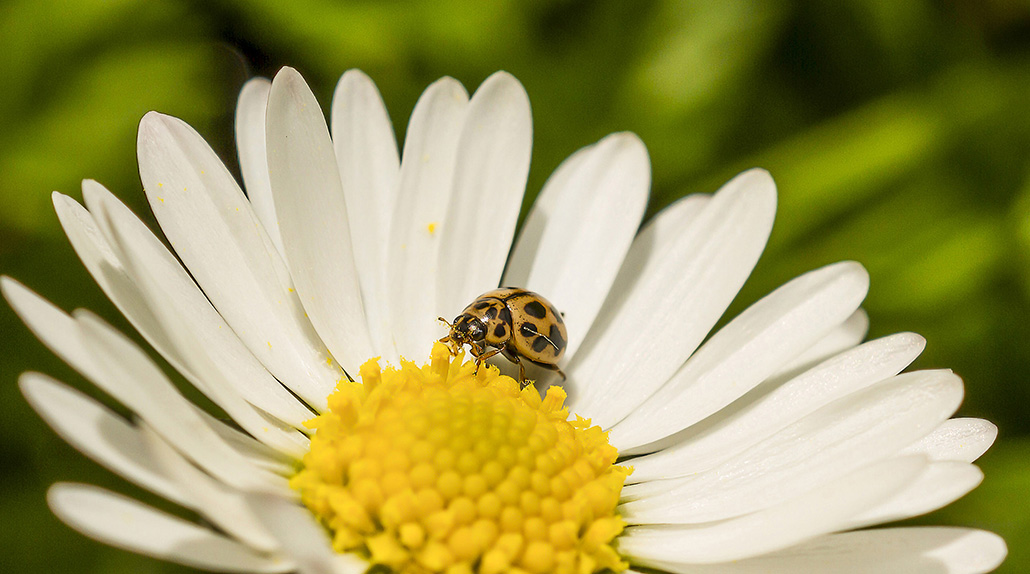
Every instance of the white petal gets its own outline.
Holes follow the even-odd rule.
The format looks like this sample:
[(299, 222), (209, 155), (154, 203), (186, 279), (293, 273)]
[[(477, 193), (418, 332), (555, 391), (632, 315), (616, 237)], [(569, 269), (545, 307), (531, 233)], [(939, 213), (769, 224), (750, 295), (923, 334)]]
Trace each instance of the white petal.
[[(808, 273), (786, 284), (747, 309), (707, 341), (668, 382), (612, 429), (608, 439), (623, 454), (656, 450), (647, 445), (689, 426), (716, 412), (759, 384), (791, 358), (801, 353), (850, 316), (865, 297), (869, 282), (868, 274), (858, 263), (842, 262)], [(617, 396), (611, 402), (620, 402)]]
[[(204, 387), (216, 383), (212, 377), (201, 377), (200, 361), (213, 362), (218, 365), (219, 377), (228, 389), (281, 420), (300, 428), (313, 414), (276, 380), (243, 344), (214, 308), (176, 259), (137, 217), (123, 204), (96, 182), (87, 181), (82, 184), (85, 197), (107, 239), (106, 248), (121, 252), (117, 262), (139, 291), (135, 294), (144, 305), (151, 320), (136, 328), (180, 371), (192, 380), (199, 379)], [(178, 332), (160, 316), (173, 315), (183, 324)], [(126, 257), (136, 264), (127, 266)]]
[[(182, 270), (165, 250), (131, 214), (118, 218), (118, 206), (104, 202), (97, 206), (112, 244), (123, 256), (127, 273), (134, 278), (143, 297), (180, 356), (189, 358), (189, 370), (185, 373), (201, 390), (223, 409), (245, 430), (257, 439), (281, 452), (298, 459), (306, 452), (309, 440), (295, 429), (312, 416), (310, 411), (295, 399), (257, 364), (242, 345), (232, 346), (228, 325), (223, 330), (220, 319)], [(261, 398), (262, 406), (268, 405), (277, 418), (245, 401), (244, 396)], [(281, 421), (283, 417), (293, 423), (293, 428)], [(241, 379), (241, 375), (252, 375), (254, 380)], [(206, 323), (199, 319), (207, 312), (208, 319)]]
[(618, 550), (635, 563), (673, 571), (685, 571), (684, 565), (738, 560), (781, 549), (838, 529), (852, 516), (899, 491), (929, 464), (921, 455), (882, 461), (845, 475), (814, 490), (761, 511), (717, 523), (684, 526), (663, 525), (628, 528), (618, 540)]
[(867, 313), (861, 308), (854, 312), (851, 316), (806, 350), (783, 366), (770, 376), (769, 380), (787, 380), (817, 365), (827, 359), (854, 347), (863, 341), (868, 331), (869, 325), (869, 318)]
[(44, 375), (36, 373), (25, 373), (19, 379), (19, 387), (32, 407), (57, 433), (60, 437), (98, 463), (138, 485), (180, 505), (191, 506), (192, 500), (188, 492), (159, 471), (160, 467), (151, 455), (138, 427), (83, 394)]
[(284, 479), (257, 468), (233, 449), (227, 446), (195, 412), (187, 401), (148, 357), (130, 341), (94, 315), (87, 312), (76, 311), (77, 330), (84, 346), (102, 375), (93, 382), (136, 413), (185, 455), (216, 477), (237, 488), (272, 490), (278, 492), (289, 492)]
[(240, 544), (207, 529), (155, 510), (138, 502), (93, 486), (77, 484), (57, 483), (48, 491), (48, 502), (53, 512), (65, 523), (92, 538), (113, 546), (192, 567), (219, 572), (264, 573), (290, 572), (296, 567), (285, 559), (263, 556)]
[[(274, 549), (270, 539), (252, 535), (253, 522), (247, 523), (246, 508), (237, 507), (243, 503), (237, 492), (224, 487), (210, 486), (212, 480), (195, 469), (174, 452), (162, 452), (162, 457), (155, 457), (153, 432), (132, 424), (86, 396), (41, 374), (25, 373), (19, 380), (19, 386), (31, 405), (58, 434), (72, 445), (108, 469), (149, 490), (176, 503), (204, 514), (220, 527), (247, 542), (251, 547), (266, 550)], [(167, 457), (171, 457), (193, 470), (174, 468), (170, 478), (166, 472), (169, 468)]]
[(297, 71), (287, 67), (282, 69), (273, 80), (269, 99), (267, 119), (268, 157), (272, 191), (288, 264), (301, 301), (313, 325), (336, 359), (351, 372), (373, 355), (353, 251), (348, 211), (330, 136), (318, 102)]
[(784, 383), (771, 385), (764, 383), (725, 409), (676, 435), (677, 444), (653, 454), (633, 459), (634, 472), (629, 478), (629, 482), (643, 482), (692, 474), (709, 469), (729, 459), (745, 449), (834, 400), (897, 374), (910, 364), (923, 350), (926, 340), (912, 333), (902, 333), (869, 342), (836, 356)]
[(446, 317), (453, 317), (481, 293), (498, 286), (511, 245), (528, 174), (532, 143), (532, 120), (528, 97), (522, 85), (509, 73), (497, 72), (486, 79), (472, 97), (458, 146), (452, 192), (446, 216), (440, 227), (441, 245), (437, 286), (437, 300)]
[[(82, 205), (65, 195), (54, 192), (52, 198), (57, 215), (68, 238), (80, 259), (108, 297), (144, 338), (167, 360), (188, 378), (192, 378), (187, 359), (179, 354), (147, 304), (147, 300), (133, 278), (125, 271), (121, 254), (116, 252), (95, 219)], [(98, 189), (110, 195), (100, 184), (90, 180), (84, 180), (82, 186), (85, 197), (96, 197)], [(197, 381), (201, 390), (206, 390), (202, 381)]]
[(905, 449), (904, 453), (922, 453), (934, 460), (972, 462), (979, 458), (993, 443), (999, 431), (994, 424), (986, 420), (973, 418), (955, 418), (946, 421), (924, 438)]
[(461, 84), (451, 78), (443, 78), (430, 86), (417, 102), (408, 127), (405, 141), (396, 208), (392, 219), (388, 247), (387, 287), (391, 308), (391, 328), (399, 355), (415, 359), (427, 356), (433, 341), (443, 335), (437, 319), (444, 311), (438, 304), (436, 292), (441, 236), (438, 228), (445, 219), (453, 185), (453, 175), (458, 142), (468, 105), (468, 96)]
[[(0, 282), (4, 296), (22, 319), (43, 343), (63, 360), (89, 379), (128, 406), (134, 408), (133, 404), (128, 403), (119, 385), (128, 383), (129, 398), (136, 402), (138, 390), (134, 388), (142, 384), (112, 377), (111, 372), (100, 363), (97, 354), (86, 346), (75, 320), (42, 298), (14, 280), (4, 277)], [(190, 412), (189, 421), (196, 421), (198, 409), (179, 394), (161, 374), (162, 383), (156, 383), (164, 395), (171, 389), (173, 403), (167, 407), (173, 411), (184, 409)], [(206, 430), (197, 429), (205, 436), (200, 440), (216, 443), (218, 447), (224, 444), (216, 435), (207, 435), (212, 431), (209, 425)], [(155, 400), (161, 401), (144, 395), (137, 398), (153, 409), (161, 410), (163, 406), (149, 404)], [(142, 351), (131, 345), (132, 356), (139, 356)], [(246, 458), (252, 460), (258, 456), (256, 452)], [(229, 458), (234, 461), (243, 454)], [(147, 358), (147, 364), (154, 369)], [(104, 330), (111, 329), (105, 325)]]
[(679, 228), (671, 241), (638, 245), (655, 237), (642, 235), (636, 240), (610, 293), (585, 342), (568, 366), (571, 411), (587, 414), (604, 428), (610, 427), (646, 400), (683, 364), (722, 314), (753, 268), (768, 238), (775, 209), (775, 186), (767, 172), (753, 169), (734, 178), (718, 192), (696, 217), (687, 217), (689, 225)]
[[(620, 268), (614, 283), (603, 304), (599, 315), (621, 307), (649, 261), (659, 257), (677, 241), (685, 229), (689, 229), (710, 202), (713, 196), (708, 194), (692, 194), (679, 199), (645, 224), (635, 238)], [(596, 338), (597, 334), (604, 327), (597, 326), (591, 328), (587, 335)], [(586, 159), (582, 154), (576, 154), (568, 159), (578, 161)], [(567, 381), (564, 386), (569, 387), (574, 381)]]
[(308, 321), (293, 289), (289, 273), (239, 187), (214, 153), (194, 130), (180, 120), (151, 112), (140, 123), (138, 142), (140, 173), (151, 206), (172, 247), (215, 307), (253, 354), (280, 380), (316, 409), (324, 410), (326, 397), (336, 385), (341, 373), (327, 362), (328, 354)]
[[(598, 142), (581, 148), (564, 160), (548, 178), (541, 191), (533, 202), (528, 215), (523, 223), (506, 267), (502, 285), (525, 286), (541, 251), (545, 250), (543, 238), (553, 224), (551, 216), (567, 195), (586, 194), (584, 186), (572, 184), (592, 174), (593, 170), (584, 171), (584, 167), (598, 155)], [(571, 221), (566, 223), (574, 225), (578, 222)]]
[(848, 529), (857, 528), (891, 522), (925, 514), (943, 507), (960, 498), (978, 486), (982, 481), (984, 476), (982, 471), (970, 463), (945, 461), (932, 463), (925, 471), (903, 490), (872, 508), (868, 509), (848, 522)]
[(888, 457), (928, 433), (957, 408), (962, 396), (962, 380), (948, 371), (919, 371), (898, 376), (835, 401), (758, 443), (726, 462), (696, 476), (626, 487), (623, 494), (628, 498), (641, 497), (621, 506), (623, 517), (630, 523), (695, 523), (722, 519), (758, 510), (810, 490), (849, 471)]
[(267, 105), (271, 82), (265, 78), (253, 78), (244, 85), (238, 98), (235, 122), (235, 131), (240, 167), (248, 199), (253, 206), (253, 211), (279, 253), (284, 253), (271, 193), (266, 148), (265, 126)]
[[(62, 227), (79, 258), (107, 296), (145, 339), (171, 363), (185, 372), (185, 359), (176, 354), (173, 346), (151, 312), (133, 279), (126, 274), (119, 255), (115, 253), (90, 213), (70, 197), (54, 192), (52, 198), (55, 209)], [(83, 189), (89, 188), (94, 183), (83, 181)]]
[(273, 552), (279, 549), (278, 545), (253, 514), (243, 494), (239, 491), (220, 483), (195, 467), (177, 452), (153, 430), (144, 425), (141, 430), (148, 453), (180, 487), (188, 490), (194, 502), (190, 507), (209, 520), (217, 527), (254, 549), (264, 552)]
[(650, 185), (650, 165), (645, 145), (633, 134), (621, 133), (609, 136), (592, 146), (582, 149), (564, 162), (548, 180), (529, 214), (513, 253), (502, 284), (523, 287), (543, 295), (562, 311), (569, 335), (565, 361), (575, 354), (601, 307), (636, 234), (643, 216)]
[(345, 195), (356, 268), (364, 300), (366, 315), (372, 338), (380, 353), (393, 350), (386, 315), (388, 311), (384, 287), (386, 268), (386, 248), (391, 220), (396, 199), (399, 174), (398, 149), (391, 122), (379, 92), (370, 78), (359, 70), (349, 70), (340, 78), (333, 96), (331, 119), (332, 138), (343, 191)]
[(235, 423), (216, 418), (197, 406), (193, 405), (194, 410), (215, 432), (227, 445), (253, 464), (258, 467), (283, 476), (290, 476), (296, 472), (296, 459), (286, 455), (256, 440), (250, 435), (235, 428)]
[(332, 108), (332, 133), (334, 147), (348, 206), (358, 205), (357, 213), (362, 214), (361, 219), (372, 218), (368, 231), (381, 240), (385, 239), (395, 202), (400, 165), (398, 150), (391, 121), (379, 92), (372, 80), (360, 70), (352, 69), (342, 75), (334, 92)]
[(251, 508), (269, 531), (279, 542), (285, 553), (297, 566), (298, 572), (302, 574), (361, 574), (368, 568), (368, 564), (352, 554), (338, 554), (334, 552), (324, 529), (306, 509), (296, 504), (278, 497), (255, 493), (246, 495)]
[(75, 323), (71, 317), (20, 283), (8, 277), (1, 277), (0, 286), (4, 296), (12, 308), (35, 335), (55, 354), (88, 379), (95, 381), (103, 377), (103, 371), (97, 367), (93, 358), (80, 339)]
[(834, 534), (818, 538), (775, 553), (723, 564), (692, 565), (676, 571), (694, 574), (795, 574), (801, 572), (815, 574), (866, 574), (872, 572), (880, 574), (975, 574), (989, 572), (1001, 564), (1007, 553), (1006, 542), (993, 533), (971, 529), (947, 527), (908, 527), (870, 530)]

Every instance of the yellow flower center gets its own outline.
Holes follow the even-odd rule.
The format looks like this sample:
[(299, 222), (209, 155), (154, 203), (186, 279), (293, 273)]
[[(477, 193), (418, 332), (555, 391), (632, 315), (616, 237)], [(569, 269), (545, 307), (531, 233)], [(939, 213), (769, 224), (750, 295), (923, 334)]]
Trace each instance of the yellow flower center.
[(381, 369), (376, 358), (361, 366), (359, 382), (342, 381), (329, 398), (329, 410), (307, 424), (317, 430), (300, 471), (290, 480), (305, 504), (331, 533), (335, 550), (360, 554), (379, 568), (398, 573), (552, 573), (587, 574), (603, 571), (621, 572), (628, 567), (611, 546), (624, 525), (615, 511), (629, 467), (613, 466), (618, 451), (608, 444), (606, 433), (586, 419), (569, 420), (563, 389), (551, 386), (543, 400), (532, 385), (522, 390), (517, 382), (486, 365), (477, 373), (473, 362), (462, 363), (463, 353), (452, 359), (445, 345), (435, 344), (429, 364), (421, 367), (404, 360), (400, 369)]

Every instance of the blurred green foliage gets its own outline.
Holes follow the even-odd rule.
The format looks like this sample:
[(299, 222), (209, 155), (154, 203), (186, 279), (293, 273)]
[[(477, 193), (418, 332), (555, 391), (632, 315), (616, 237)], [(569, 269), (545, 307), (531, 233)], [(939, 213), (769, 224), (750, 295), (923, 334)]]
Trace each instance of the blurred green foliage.
[[(511, 71), (524, 83), (534, 105), (535, 147), (526, 206), (558, 163), (576, 149), (614, 131), (634, 130), (649, 146), (654, 174), (649, 216), (686, 193), (709, 192), (744, 167), (769, 168), (780, 186), (780, 207), (769, 249), (733, 308), (739, 309), (801, 272), (839, 259), (864, 262), (873, 280), (866, 307), (872, 320), (871, 337), (910, 329), (930, 341), (916, 367), (953, 367), (967, 382), (963, 414), (986, 417), (1001, 427), (1000, 443), (984, 457), (985, 484), (966, 499), (920, 522), (978, 525), (1006, 536), (1011, 552), (1002, 572), (1030, 571), (1030, 407), (1030, 113), (1030, 4), (1003, 0), (791, 2), (588, 1), (584, 0), (471, 2), (214, 0), (6, 0), (0, 7), (0, 126), (0, 271), (28, 284), (66, 309), (88, 306), (125, 328), (65, 244), (49, 202), (52, 189), (77, 197), (81, 178), (97, 178), (147, 218), (134, 160), (136, 121), (151, 108), (182, 117), (204, 134), (233, 170), (232, 115), (237, 90), (250, 75), (271, 75), (283, 64), (299, 68), (326, 106), (338, 75), (350, 67), (362, 68), (378, 82), (400, 137), (420, 90), (441, 75), (453, 75), (471, 90), (497, 68)], [(110, 403), (42, 348), (6, 307), (0, 309), (0, 409), (0, 545), (5, 549), (4, 570), (21, 572), (182, 572), (182, 568), (103, 547), (63, 527), (44, 507), (45, 488), (57, 479), (97, 483), (175, 510), (95, 466), (54, 436), (19, 397), (16, 374), (29, 368), (52, 374)]]

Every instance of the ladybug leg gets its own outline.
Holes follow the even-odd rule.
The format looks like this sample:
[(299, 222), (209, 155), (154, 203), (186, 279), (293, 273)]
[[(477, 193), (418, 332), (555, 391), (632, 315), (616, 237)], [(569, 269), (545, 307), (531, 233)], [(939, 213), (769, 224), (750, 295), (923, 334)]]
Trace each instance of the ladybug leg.
[(567, 380), (567, 377), (563, 371), (556, 365), (533, 361), (534, 364), (541, 367), (555, 372), (561, 377), (563, 381)]
[(506, 358), (513, 363), (517, 364), (519, 367), (519, 378), (520, 386), (524, 388), (526, 386), (525, 367), (518, 354), (512, 349), (507, 346), (500, 350)]
[(473, 346), (472, 354), (476, 357), (476, 374), (478, 374), (480, 367), (485, 360), (492, 357), (501, 352), (501, 349), (497, 348), (492, 349), (486, 352), (477, 347)]

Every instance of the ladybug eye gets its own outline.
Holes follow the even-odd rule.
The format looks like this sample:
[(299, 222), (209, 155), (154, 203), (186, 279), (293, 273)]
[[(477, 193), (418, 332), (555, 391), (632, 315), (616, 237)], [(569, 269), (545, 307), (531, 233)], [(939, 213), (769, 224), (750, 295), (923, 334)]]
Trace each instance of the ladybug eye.
[(472, 319), (468, 321), (468, 333), (472, 340), (482, 340), (486, 334), (486, 329), (484, 324), (479, 319)]

